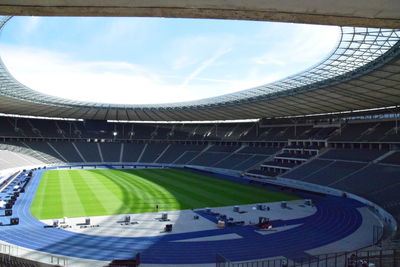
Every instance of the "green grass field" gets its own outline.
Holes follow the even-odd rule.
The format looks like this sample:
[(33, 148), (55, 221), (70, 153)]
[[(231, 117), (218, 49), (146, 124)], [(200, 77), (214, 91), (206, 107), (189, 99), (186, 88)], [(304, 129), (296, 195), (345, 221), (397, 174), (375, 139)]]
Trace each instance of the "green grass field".
[(31, 212), (37, 219), (47, 219), (67, 217), (78, 217), (151, 212), (155, 212), (155, 206), (159, 204), (159, 210), (163, 211), (196, 208), (224, 206), (299, 199), (293, 195), (272, 191), (218, 179), (185, 171), (173, 169), (154, 169), (120, 170), (104, 169), (106, 170), (47, 170), (43, 175), (31, 207)]

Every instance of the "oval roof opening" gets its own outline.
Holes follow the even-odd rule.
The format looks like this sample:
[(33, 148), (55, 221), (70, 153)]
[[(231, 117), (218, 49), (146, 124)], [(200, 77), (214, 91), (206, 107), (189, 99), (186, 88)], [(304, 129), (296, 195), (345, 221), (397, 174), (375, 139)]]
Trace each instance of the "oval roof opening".
[(119, 104), (155, 104), (188, 101), (217, 96), (242, 90), (272, 82), (302, 71), (322, 61), (336, 47), (340, 33), (339, 27), (283, 23), (192, 19), (138, 18), (74, 18), (18, 17), (12, 19), (3, 30), (0, 47), (2, 59), (13, 76), (24, 85), (46, 94), (74, 100)]

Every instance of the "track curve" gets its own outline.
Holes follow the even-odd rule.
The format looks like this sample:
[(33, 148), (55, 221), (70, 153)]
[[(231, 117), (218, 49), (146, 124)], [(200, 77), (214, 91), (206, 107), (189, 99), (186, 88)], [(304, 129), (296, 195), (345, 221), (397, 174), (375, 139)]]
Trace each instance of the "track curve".
[[(95, 260), (108, 261), (117, 258), (132, 258), (135, 253), (141, 252), (142, 263), (163, 264), (186, 264), (211, 263), (215, 261), (215, 256), (218, 252), (233, 261), (241, 261), (283, 256), (293, 259), (307, 255), (305, 251), (332, 243), (350, 235), (362, 225), (362, 216), (358, 210), (363, 204), (354, 200), (329, 196), (304, 196), (313, 200), (318, 212), (310, 216), (296, 219), (272, 221), (272, 226), (277, 227), (287, 225), (300, 225), (288, 230), (266, 235), (257, 234), (255, 226), (238, 226), (219, 229), (151, 237), (106, 237), (75, 233), (55, 228), (43, 228), (44, 224), (32, 216), (30, 212), (30, 206), (39, 183), (43, 171), (38, 171), (27, 188), (25, 193), (21, 194), (13, 208), (14, 216), (20, 218), (20, 224), (15, 226), (0, 226), (0, 239), (16, 245), (31, 249), (54, 254)], [(200, 237), (226, 234), (235, 233), (243, 238), (229, 240), (192, 242), (187, 242), (183, 240)]]

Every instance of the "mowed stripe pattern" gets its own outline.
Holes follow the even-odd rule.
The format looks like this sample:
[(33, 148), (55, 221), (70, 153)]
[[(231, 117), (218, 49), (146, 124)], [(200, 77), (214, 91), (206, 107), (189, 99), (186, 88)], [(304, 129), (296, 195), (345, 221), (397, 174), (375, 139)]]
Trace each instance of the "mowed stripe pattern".
[(175, 169), (150, 169), (120, 170), (106, 169), (104, 170), (49, 170), (44, 173), (31, 207), (31, 212), (37, 219), (46, 219), (68, 217), (79, 217), (149, 212), (154, 212), (157, 204), (160, 211), (235, 205), (263, 202), (268, 202), (298, 199), (295, 196), (218, 179), (198, 174)]

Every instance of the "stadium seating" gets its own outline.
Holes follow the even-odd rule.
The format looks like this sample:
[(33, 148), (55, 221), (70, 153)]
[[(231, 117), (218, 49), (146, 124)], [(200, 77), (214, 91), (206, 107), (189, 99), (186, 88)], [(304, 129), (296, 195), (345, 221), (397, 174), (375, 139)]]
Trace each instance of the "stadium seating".
[(356, 139), (359, 141), (364, 141), (368, 142), (375, 141), (379, 141), (384, 138), (384, 137), (394, 126), (394, 124), (389, 122), (378, 122), (380, 123), (376, 123), (370, 130), (366, 132), (359, 138)]
[(373, 127), (377, 123), (347, 123), (346, 125), (342, 126), (341, 130), (330, 138), (331, 141), (342, 141), (357, 140), (364, 133), (369, 129)]
[(368, 195), (368, 198), (375, 203), (379, 204), (380, 206), (393, 215), (397, 221), (400, 221), (400, 201), (399, 196), (400, 184), (398, 184), (391, 186), (387, 187), (375, 192)]
[(120, 158), (121, 154), (122, 144), (120, 143), (115, 143), (109, 142), (111, 143), (100, 143), (100, 147), (102, 155), (104, 162), (121, 162)]
[(239, 153), (250, 154), (266, 155), (270, 155), (274, 154), (281, 149), (277, 148), (265, 147), (263, 147), (247, 146), (247, 147), (242, 148), (239, 152)]
[[(64, 162), (56, 158), (51, 156), (51, 155), (38, 151), (33, 150), (29, 147), (24, 144), (26, 143), (16, 142), (10, 142), (1, 144), (0, 145), (0, 150), (4, 150), (4, 152), (12, 152), (16, 153), (14, 157), (10, 155), (10, 158), (3, 154), (2, 160), (7, 163), (5, 167), (10, 168), (21, 166), (41, 164), (61, 164)], [(15, 166), (16, 163), (19, 166)]]
[(151, 163), (155, 162), (158, 157), (162, 156), (163, 151), (170, 145), (166, 144), (147, 144), (145, 147), (143, 152), (141, 156), (138, 160), (140, 162), (147, 163)]
[(230, 155), (226, 157), (220, 161), (216, 163), (213, 167), (227, 169), (231, 169), (241, 163), (245, 161), (253, 155), (249, 154), (230, 154)]
[(286, 153), (282, 153), (275, 156), (276, 158), (289, 159), (293, 159), (306, 160), (312, 157), (313, 157), (313, 155), (307, 154), (296, 153), (290, 152), (284, 152)]
[(264, 169), (255, 169), (248, 171), (248, 173), (253, 174), (265, 176), (270, 177), (274, 177), (280, 174), (282, 172), (277, 171), (273, 171)]
[(325, 185), (329, 185), (347, 176), (361, 169), (367, 165), (366, 163), (361, 163), (341, 161), (336, 161), (328, 166), (310, 174), (307, 178), (303, 179), (304, 181), (317, 184)]
[(62, 142), (51, 142), (51, 144), (54, 148), (59, 154), (63, 155), (64, 158), (69, 162), (75, 163), (84, 162), (84, 159), (78, 154), (77, 150), (72, 142), (68, 142), (64, 141)]
[[(201, 124), (111, 123), (103, 121), (72, 121), (0, 117), (0, 149), (8, 150), (0, 152), (0, 169), (28, 164), (100, 163), (120, 162), (125, 163), (144, 163), (185, 164), (236, 170), (270, 177), (279, 176), (286, 178), (324, 185), (354, 193), (372, 200), (400, 214), (398, 206), (394, 201), (395, 184), (400, 172), (400, 152), (389, 151), (394, 147), (383, 143), (379, 145), (375, 142), (399, 142), (400, 136), (395, 129), (396, 124), (392, 121), (378, 121), (356, 122), (350, 121), (335, 125), (320, 125), (311, 123), (294, 126), (282, 120), (283, 126), (270, 124), (242, 123)], [(15, 152), (23, 154), (22, 159), (12, 154)], [(1, 160), (7, 157), (7, 162)]]
[(380, 139), (381, 141), (388, 142), (400, 142), (400, 127), (396, 128), (397, 127), (393, 127), (388, 131), (387, 131), (382, 139)]
[(282, 177), (287, 178), (298, 180), (303, 180), (307, 178), (309, 176), (323, 168), (334, 163), (334, 161), (326, 160), (315, 159), (303, 165), (289, 172), (285, 173)]
[(8, 266), (17, 267), (47, 267), (55, 266), (49, 264), (41, 263), (18, 257), (0, 253), (0, 266), (4, 266), (4, 267)]
[(145, 146), (145, 144), (127, 143), (126, 143), (122, 145), (123, 147), (123, 153), (122, 162), (138, 162), (139, 157), (141, 154)]
[(368, 195), (380, 190), (386, 187), (394, 185), (399, 182), (399, 177), (400, 167), (392, 166), (387, 166), (379, 164), (370, 164), (370, 165), (349, 176), (344, 179), (341, 179), (336, 182), (331, 184), (332, 187), (348, 191), (368, 198)]
[(223, 152), (206, 152), (199, 154), (199, 155), (187, 163), (188, 164), (192, 165), (207, 166), (212, 166), (222, 160), (230, 154), (231, 153)]
[(75, 142), (72, 144), (74, 144), (79, 155), (79, 152), (82, 157), (83, 157), (84, 162), (102, 162), (102, 160), (100, 156), (99, 151), (98, 143), (80, 142)]
[(199, 153), (198, 151), (185, 151), (182, 155), (177, 158), (173, 163), (176, 164), (187, 164), (196, 157)]
[(203, 145), (186, 145), (176, 144), (174, 145), (170, 145), (163, 155), (160, 156), (156, 162), (157, 163), (168, 163), (170, 164), (176, 161), (181, 155), (187, 151), (192, 151), (196, 153), (198, 153), (207, 147)]
[(400, 152), (394, 152), (394, 153), (388, 156), (379, 162), (382, 163), (393, 164), (400, 165)]
[(209, 152), (227, 152), (225, 153), (233, 152), (241, 148), (241, 146), (221, 146), (215, 145), (211, 147), (206, 151)]
[(273, 160), (275, 161), (267, 161), (262, 164), (262, 166), (266, 165), (264, 166), (278, 167), (276, 168), (280, 167), (287, 168), (289, 169), (294, 167), (298, 164), (297, 163), (291, 162), (284, 162)]
[(121, 139), (136, 140), (234, 140), (286, 141), (292, 139), (327, 139), (331, 141), (361, 141), (365, 142), (384, 141), (398, 142), (400, 138), (400, 131), (395, 132), (395, 125), (394, 121), (364, 122), (348, 122), (340, 126), (316, 126), (312, 124), (296, 126), (292, 125), (279, 126), (265, 125), (258, 127), (253, 123), (188, 124), (155, 124), (133, 123), (110, 123), (102, 121), (74, 121), (16, 118), (0, 117), (0, 137), (16, 137), (73, 138), (114, 139), (113, 132), (117, 132), (117, 137)]
[(282, 149), (275, 150), (275, 154), (267, 161), (265, 161), (256, 168), (246, 172), (251, 175), (256, 174), (259, 179), (259, 176), (264, 174), (266, 176), (270, 177), (274, 177), (278, 175), (281, 175), (291, 169), (306, 162), (311, 158), (317, 155), (322, 147), (320, 147), (311, 143), (305, 144), (294, 144), (285, 145)]
[(328, 138), (336, 129), (337, 131), (337, 127), (315, 127), (313, 128), (309, 128), (301, 135), (300, 135), (299, 139), (311, 139), (320, 140)]
[(237, 170), (245, 171), (246, 170), (255, 167), (255, 165), (258, 165), (264, 161), (265, 161), (266, 157), (269, 157), (265, 155), (254, 155), (245, 160), (238, 164), (232, 167), (232, 169)]
[(258, 138), (258, 140), (275, 140), (275, 137), (283, 133), (287, 130), (287, 127), (267, 127), (269, 128), (260, 129), (260, 135)]
[(33, 150), (34, 151), (39, 151), (47, 155), (51, 155), (52, 157), (56, 158), (61, 161), (64, 162), (66, 161), (61, 155), (56, 152), (48, 142), (40, 141), (33, 141), (29, 142), (26, 142), (24, 143), (28, 148)]
[[(355, 150), (343, 149), (339, 150), (335, 149), (324, 154), (319, 158), (315, 159), (289, 172), (282, 175), (283, 178), (293, 179), (326, 186), (345, 191), (361, 196), (374, 202), (381, 206), (393, 214), (395, 218), (400, 219), (400, 201), (398, 197), (398, 193), (400, 189), (400, 169), (399, 152), (394, 153), (385, 158), (379, 163), (372, 162), (387, 151), (367, 150), (363, 149)], [(329, 160), (324, 158), (330, 158)]]
[(388, 152), (388, 151), (384, 150), (364, 149), (332, 149), (327, 152), (321, 156), (321, 158), (337, 160), (338, 160), (361, 161), (366, 162), (372, 161), (378, 158)]
[(3, 136), (7, 137), (8, 136), (21, 136), (19, 131), (17, 131), (17, 127), (14, 127), (13, 123), (12, 125), (12, 118), (2, 117), (0, 117), (0, 126), (1, 124), (0, 131), (0, 135)]

